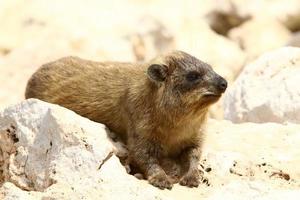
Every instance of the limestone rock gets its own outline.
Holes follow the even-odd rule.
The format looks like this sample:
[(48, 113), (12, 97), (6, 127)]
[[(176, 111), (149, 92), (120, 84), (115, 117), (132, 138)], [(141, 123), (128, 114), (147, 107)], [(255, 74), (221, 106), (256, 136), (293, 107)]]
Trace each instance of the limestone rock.
[(234, 122), (256, 122), (260, 123), (265, 122), (275, 122), (282, 123), (287, 121), (296, 123), (300, 123), (300, 89), (298, 84), (300, 75), (300, 48), (285, 47), (265, 54), (252, 63), (246, 66), (236, 81), (226, 93), (224, 102), (225, 118), (233, 121)]
[(66, 199), (73, 196), (75, 197), (89, 199), (110, 199), (117, 196), (123, 199), (165, 199), (162, 197), (158, 197), (158, 190), (145, 182), (140, 183), (133, 176), (127, 175), (125, 169), (120, 163), (119, 159), (114, 156), (113, 153), (118, 154), (115, 144), (109, 139), (104, 125), (93, 122), (77, 115), (73, 112), (61, 107), (42, 102), (37, 100), (32, 99), (24, 101), (17, 105), (6, 109), (0, 113), (0, 126), (1, 174), (4, 184), (1, 189), (1, 193), (7, 197), (3, 199), (23, 199), (23, 196), (33, 199), (47, 198)]

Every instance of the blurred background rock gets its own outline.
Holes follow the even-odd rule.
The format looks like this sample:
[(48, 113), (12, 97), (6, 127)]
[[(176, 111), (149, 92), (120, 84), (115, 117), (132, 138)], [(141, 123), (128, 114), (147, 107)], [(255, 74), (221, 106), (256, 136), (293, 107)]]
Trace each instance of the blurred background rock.
[[(30, 76), (40, 65), (64, 56), (74, 55), (98, 61), (146, 61), (161, 53), (176, 49), (185, 51), (212, 65), (214, 69), (228, 80), (231, 85), (245, 66), (253, 61), (263, 53), (286, 45), (299, 46), (300, 36), (298, 32), (300, 28), (300, 0), (177, 0), (112, 0), (108, 1), (100, 0), (0, 0), (0, 95), (0, 109), (24, 99), (24, 92), (27, 80)], [(211, 109), (211, 116), (219, 119), (223, 118), (223, 111), (222, 100)]]

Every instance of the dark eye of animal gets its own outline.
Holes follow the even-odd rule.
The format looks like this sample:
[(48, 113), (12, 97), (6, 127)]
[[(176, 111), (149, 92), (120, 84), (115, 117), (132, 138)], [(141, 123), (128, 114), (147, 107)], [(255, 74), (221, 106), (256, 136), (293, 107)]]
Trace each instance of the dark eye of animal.
[(186, 76), (186, 79), (191, 82), (193, 82), (199, 80), (201, 78), (201, 74), (200, 73), (196, 71), (191, 71), (193, 72), (189, 72)]

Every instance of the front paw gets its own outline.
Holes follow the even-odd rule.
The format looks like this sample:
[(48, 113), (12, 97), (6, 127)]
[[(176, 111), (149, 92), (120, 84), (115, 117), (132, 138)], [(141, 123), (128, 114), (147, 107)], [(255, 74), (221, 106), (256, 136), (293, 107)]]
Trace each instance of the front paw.
[(160, 188), (161, 189), (166, 189), (164, 188), (171, 189), (173, 185), (166, 174), (162, 171), (163, 172), (159, 172), (152, 175), (148, 177), (148, 179), (149, 183), (156, 187)]
[(198, 187), (201, 181), (208, 184), (208, 180), (202, 176), (198, 170), (197, 171), (189, 172), (181, 178), (180, 183), (179, 181), (180, 185), (191, 187)]

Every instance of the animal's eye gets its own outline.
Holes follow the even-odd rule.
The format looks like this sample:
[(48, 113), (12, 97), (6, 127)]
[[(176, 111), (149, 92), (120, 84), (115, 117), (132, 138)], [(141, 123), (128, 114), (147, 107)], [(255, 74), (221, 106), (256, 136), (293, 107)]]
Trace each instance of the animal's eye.
[(186, 75), (186, 79), (191, 82), (193, 82), (201, 78), (201, 74), (199, 72), (193, 71), (191, 72), (190, 72)]

